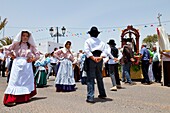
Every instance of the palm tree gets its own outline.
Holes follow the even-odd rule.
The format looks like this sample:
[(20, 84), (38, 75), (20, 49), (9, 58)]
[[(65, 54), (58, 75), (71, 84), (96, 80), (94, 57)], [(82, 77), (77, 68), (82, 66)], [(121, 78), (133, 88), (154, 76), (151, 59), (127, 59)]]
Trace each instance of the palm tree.
[(0, 24), (0, 31), (3, 27), (4, 29), (4, 27), (7, 23), (7, 18), (5, 18)]
[(0, 47), (6, 46), (12, 44), (13, 39), (9, 37), (6, 37), (0, 40)]
[[(1, 39), (0, 42), (0, 47), (10, 45), (11, 44), (13, 40), (12, 39), (8, 37), (5, 37)], [(5, 18), (0, 24), (0, 30), (2, 30), (5, 26), (7, 23), (7, 18)]]

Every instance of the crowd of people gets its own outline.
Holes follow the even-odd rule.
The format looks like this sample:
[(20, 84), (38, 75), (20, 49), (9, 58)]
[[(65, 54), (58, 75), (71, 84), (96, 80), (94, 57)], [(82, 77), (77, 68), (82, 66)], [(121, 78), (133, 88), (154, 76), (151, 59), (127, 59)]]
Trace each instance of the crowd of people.
[[(140, 51), (140, 55), (139, 59), (135, 60), (134, 53), (130, 42), (129, 42), (121, 48), (117, 48), (115, 40), (110, 39), (108, 43), (106, 44), (98, 38), (97, 38), (100, 33), (97, 27), (92, 27), (88, 33), (91, 36), (84, 42), (84, 51), (80, 49), (79, 53), (74, 53), (71, 49), (72, 42), (67, 40), (64, 44), (62, 48), (55, 48), (53, 52), (44, 54), (37, 50), (32, 34), (27, 30), (23, 30), (15, 37), (13, 42), (11, 45), (4, 47), (0, 49), (0, 68), (2, 72), (2, 76), (8, 75), (7, 80), (8, 85), (4, 93), (4, 99), (3, 103), (7, 106), (13, 106), (18, 103), (25, 102), (29, 101), (36, 93), (36, 88), (43, 87), (47, 85), (50, 76), (55, 76), (55, 84), (56, 92), (65, 92), (76, 91), (76, 82), (81, 82), (82, 85), (87, 85), (87, 94), (86, 103), (95, 103), (94, 99), (95, 87), (94, 88), (96, 81), (97, 83), (99, 93), (98, 98), (106, 99), (107, 95), (104, 87), (103, 76), (103, 71), (106, 71), (105, 75), (110, 76), (112, 85), (110, 89), (112, 91), (122, 88), (121, 83), (124, 82), (130, 85), (136, 85), (136, 83), (132, 81), (130, 73), (130, 69), (133, 63), (137, 63), (138, 65), (141, 61), (143, 78), (141, 82), (142, 84), (149, 85), (154, 82), (161, 83), (162, 79), (161, 72), (161, 65), (159, 56), (156, 46), (153, 47), (153, 52), (146, 48), (147, 45), (143, 43)], [(169, 71), (167, 71), (170, 66), (170, 54), (167, 52), (161, 52), (161, 56), (160, 56), (163, 60), (164, 72), (165, 76), (164, 79), (170, 79)], [(119, 75), (119, 65), (121, 68), (121, 75)], [(170, 84), (169, 82), (165, 82), (165, 84)]]

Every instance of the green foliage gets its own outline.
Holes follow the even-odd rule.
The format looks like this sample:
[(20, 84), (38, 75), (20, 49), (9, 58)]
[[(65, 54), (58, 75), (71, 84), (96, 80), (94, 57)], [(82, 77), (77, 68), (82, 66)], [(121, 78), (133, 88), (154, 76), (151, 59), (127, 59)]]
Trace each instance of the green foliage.
[(158, 38), (156, 34), (155, 33), (152, 37), (152, 35), (148, 35), (143, 41), (144, 43), (153, 42), (154, 42), (154, 43), (158, 41)]
[(148, 48), (152, 48), (153, 46), (153, 44), (156, 44), (154, 43), (158, 41), (158, 37), (155, 33), (154, 35), (148, 35), (143, 41), (143, 43), (148, 43), (146, 44), (150, 47)]
[(5, 46), (12, 44), (13, 39), (9, 38), (10, 37), (6, 37), (0, 40), (0, 47)]
[(7, 18), (5, 18), (0, 24), (0, 30), (5, 27), (5, 26), (7, 23)]
[(139, 65), (132, 65), (131, 67), (134, 72), (136, 72), (140, 71), (141, 66)]

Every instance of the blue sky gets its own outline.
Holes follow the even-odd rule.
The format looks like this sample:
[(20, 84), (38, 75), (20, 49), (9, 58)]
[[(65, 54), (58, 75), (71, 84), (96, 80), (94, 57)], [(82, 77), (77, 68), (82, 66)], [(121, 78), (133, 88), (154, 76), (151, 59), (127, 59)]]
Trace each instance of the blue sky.
[[(109, 39), (115, 39), (116, 43), (117, 43), (117, 47), (120, 47), (120, 40), (121, 30), (125, 29), (127, 25), (134, 25), (134, 28), (139, 29), (140, 33), (140, 44), (147, 35), (151, 35), (156, 34), (156, 30), (157, 24), (153, 24), (153, 28), (149, 26), (153, 23), (158, 22), (157, 15), (158, 17), (158, 12), (162, 14), (161, 20), (162, 22), (166, 21), (170, 21), (170, 0), (0, 0), (1, 5), (0, 12), (1, 19), (7, 18), (8, 22), (5, 29), (5, 36), (15, 36), (20, 30), (24, 29), (28, 29), (33, 32), (33, 35), (37, 43), (38, 42), (44, 40), (50, 40), (57, 41), (51, 38), (48, 30), (51, 26), (54, 27), (60, 27), (65, 26), (68, 32), (67, 32), (65, 37), (60, 37), (59, 40), (61, 44), (67, 40), (71, 40), (73, 44), (72, 49), (77, 52), (79, 49), (83, 49), (84, 41), (90, 36), (86, 32), (93, 26), (97, 26), (102, 33), (99, 36), (100, 39), (105, 42), (108, 42)], [(168, 34), (170, 34), (170, 22), (162, 23), (165, 28)], [(0, 33), (0, 39), (3, 35), (2, 31)], [(74, 35), (77, 34), (77, 36)]]

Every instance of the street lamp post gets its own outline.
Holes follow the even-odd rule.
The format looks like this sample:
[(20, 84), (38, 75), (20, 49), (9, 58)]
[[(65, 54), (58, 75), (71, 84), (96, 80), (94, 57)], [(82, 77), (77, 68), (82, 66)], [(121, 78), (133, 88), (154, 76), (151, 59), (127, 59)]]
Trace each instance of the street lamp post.
[(55, 30), (54, 28), (56, 27), (51, 27), (49, 30), (51, 37), (57, 37), (57, 43), (59, 43), (59, 37), (64, 36), (66, 31), (66, 28), (64, 26), (60, 29), (62, 30), (62, 34), (59, 33), (58, 28), (57, 26)]

